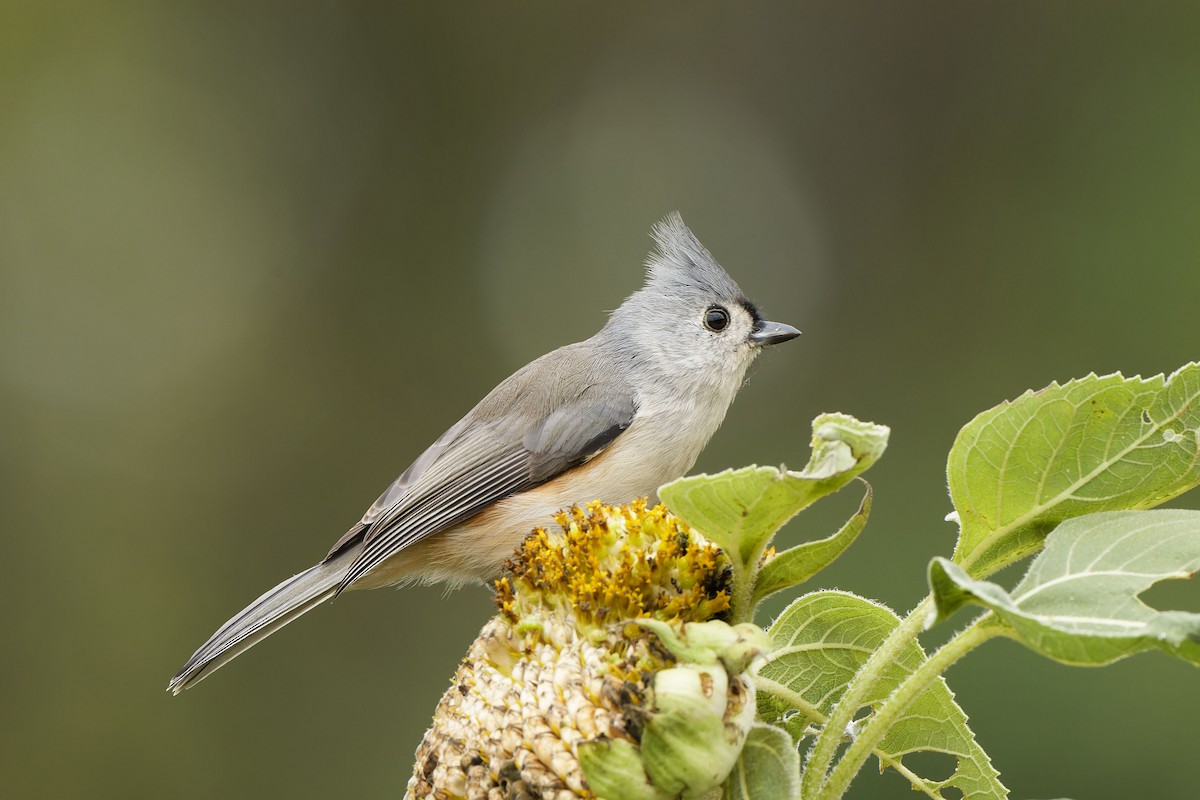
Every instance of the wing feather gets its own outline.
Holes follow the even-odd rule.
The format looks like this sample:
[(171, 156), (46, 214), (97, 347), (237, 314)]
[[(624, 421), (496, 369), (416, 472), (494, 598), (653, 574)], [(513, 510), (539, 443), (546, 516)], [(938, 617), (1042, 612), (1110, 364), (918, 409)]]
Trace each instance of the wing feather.
[[(428, 449), (374, 504), (361, 523), (337, 544), (331, 554), (345, 550), (351, 536), (363, 543), (339, 587), (339, 592), (395, 554), (421, 540), (468, 519), (499, 500), (540, 485), (596, 456), (630, 425), (636, 413), (636, 396), (626, 384), (597, 380), (593, 370), (580, 368), (579, 344), (550, 353), (509, 378)], [(535, 376), (554, 375), (554, 387), (534, 385)]]

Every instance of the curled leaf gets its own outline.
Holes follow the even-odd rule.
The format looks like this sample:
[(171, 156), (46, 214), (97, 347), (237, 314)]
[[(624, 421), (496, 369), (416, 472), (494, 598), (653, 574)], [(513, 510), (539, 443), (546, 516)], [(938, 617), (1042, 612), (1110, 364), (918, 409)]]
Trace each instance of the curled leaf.
[(930, 563), (930, 581), (941, 620), (969, 602), (990, 609), (1010, 629), (1009, 634), (1032, 649), (1058, 661), (1076, 665), (1103, 665), (1147, 649), (1159, 649), (1200, 666), (1200, 614), (1175, 611), (1158, 611), (1144, 604), (1137, 596), (1159, 581), (1189, 577), (1200, 569), (1200, 512), (1185, 510), (1102, 512), (1066, 521), (1047, 537), (1045, 550), (1033, 561), (1027, 574), (1010, 593), (995, 583), (973, 579), (955, 563), (939, 558)]
[(862, 422), (844, 414), (824, 414), (814, 420), (813, 452), (809, 464), (800, 471), (755, 466), (708, 475), (687, 476), (659, 488), (659, 496), (672, 512), (731, 555), (739, 554), (744, 562), (760, 553), (766, 542), (788, 519), (817, 500), (836, 491), (872, 465), (885, 450), (889, 433), (888, 427)]
[(837, 532), (827, 538), (801, 544), (779, 553), (765, 564), (759, 574), (754, 589), (754, 603), (758, 602), (774, 593), (802, 584), (835, 560), (854, 542), (865, 526), (871, 508), (873, 493), (870, 485), (863, 481), (866, 491), (858, 509)]

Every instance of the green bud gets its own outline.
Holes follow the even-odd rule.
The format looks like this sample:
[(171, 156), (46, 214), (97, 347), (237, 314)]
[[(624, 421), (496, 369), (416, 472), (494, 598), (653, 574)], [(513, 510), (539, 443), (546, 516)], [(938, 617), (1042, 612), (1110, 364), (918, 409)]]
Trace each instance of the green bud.
[(663, 644), (679, 661), (694, 664), (714, 664), (720, 661), (730, 672), (737, 673), (744, 671), (755, 658), (769, 651), (773, 646), (770, 637), (760, 628), (752, 623), (743, 623), (733, 626), (719, 620), (686, 623), (680, 628), (659, 620), (643, 619), (637, 623), (655, 633)]
[(579, 763), (587, 778), (589, 787), (599, 797), (626, 800), (672, 800), (672, 796), (658, 789), (650, 783), (643, 767), (641, 755), (637, 746), (623, 739), (599, 738), (579, 744), (577, 750)]
[(708, 665), (686, 664), (655, 673), (653, 687), (653, 708), (646, 723), (641, 742), (642, 758), (645, 770), (655, 786), (685, 800), (699, 797), (721, 784), (734, 766), (755, 716), (754, 685), (742, 675), (729, 675), (722, 663)]

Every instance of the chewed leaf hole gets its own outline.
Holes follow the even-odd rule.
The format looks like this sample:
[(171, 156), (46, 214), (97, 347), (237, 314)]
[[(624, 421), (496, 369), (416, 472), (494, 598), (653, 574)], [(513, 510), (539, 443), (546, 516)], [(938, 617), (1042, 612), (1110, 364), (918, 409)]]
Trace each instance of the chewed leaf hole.
[(904, 756), (902, 762), (903, 766), (923, 778), (931, 781), (940, 782), (948, 779), (953, 775), (957, 767), (957, 758), (951, 754), (931, 751), (918, 751)]
[(1200, 586), (1197, 586), (1197, 579), (1190, 580), (1166, 580), (1156, 584), (1139, 595), (1139, 599), (1144, 603), (1154, 609), (1168, 609), (1196, 613), (1200, 613)]

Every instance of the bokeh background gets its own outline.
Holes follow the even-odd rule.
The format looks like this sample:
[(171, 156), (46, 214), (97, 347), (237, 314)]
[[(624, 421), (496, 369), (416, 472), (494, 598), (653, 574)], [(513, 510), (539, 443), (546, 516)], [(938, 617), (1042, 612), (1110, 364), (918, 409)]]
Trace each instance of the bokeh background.
[[(0, 586), (0, 794), (11, 798), (400, 797), (414, 750), (457, 661), (491, 610), (485, 590), (415, 589), (349, 595), (313, 614), (180, 699), (163, 692), (168, 677), (217, 625), (270, 585), (313, 562), (418, 452), (510, 371), (550, 348), (588, 336), (639, 282), (651, 223), (676, 208), (754, 299), (806, 336), (765, 356), (696, 469), (805, 461), (812, 416), (835, 409), (893, 426), (892, 448), (872, 473), (877, 509), (860, 543), (817, 580), (909, 609), (923, 595), (926, 560), (952, 548), (943, 460), (957, 430), (976, 413), (1023, 390), (1094, 371), (1157, 374), (1200, 356), (1200, 5), (1089, 3), (503, 4), (40, 2), (9, 0), (0, 7)], [(1200, 673), (1152, 654), (1098, 670), (1072, 670), (996, 641), (949, 672), (950, 682), (1015, 797), (1193, 797)], [(847, 495), (806, 513), (785, 536), (826, 534), (856, 505)], [(911, 797), (896, 776), (863, 775), (852, 797)], [(1197, 587), (1183, 584), (1153, 597), (1197, 611)]]

